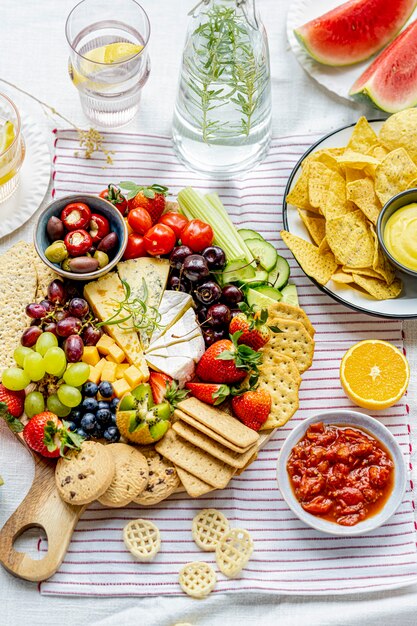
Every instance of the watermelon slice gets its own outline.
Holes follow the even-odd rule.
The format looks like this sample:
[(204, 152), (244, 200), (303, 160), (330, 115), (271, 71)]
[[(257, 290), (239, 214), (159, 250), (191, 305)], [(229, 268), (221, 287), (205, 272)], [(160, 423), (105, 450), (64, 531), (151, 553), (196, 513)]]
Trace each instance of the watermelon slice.
[(294, 32), (296, 37), (310, 55), (319, 62), (326, 65), (339, 66), (351, 65), (367, 59), (388, 44), (400, 30), (410, 16), (417, 4), (417, 0), (351, 0), (298, 28)]
[(406, 28), (371, 64), (352, 86), (349, 94), (356, 99), (365, 99), (384, 111), (392, 113), (398, 112), (406, 108), (417, 106), (417, 19)]

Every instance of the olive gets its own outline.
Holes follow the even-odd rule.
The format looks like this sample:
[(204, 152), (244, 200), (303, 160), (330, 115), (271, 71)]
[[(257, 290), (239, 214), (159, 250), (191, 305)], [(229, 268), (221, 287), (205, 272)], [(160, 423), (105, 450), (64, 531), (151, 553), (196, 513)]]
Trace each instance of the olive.
[(82, 256), (71, 259), (69, 262), (70, 271), (77, 273), (88, 273), (93, 272), (97, 270), (99, 266), (99, 262), (97, 259), (85, 256)]
[(111, 232), (102, 239), (97, 247), (97, 250), (100, 251), (107, 253), (115, 248), (118, 244), (118, 237), (116, 233), (115, 232)]
[(105, 252), (98, 250), (94, 253), (94, 259), (97, 259), (99, 263), (99, 268), (103, 268), (104, 267), (109, 263), (109, 259), (108, 255)]
[(68, 251), (64, 241), (60, 240), (59, 239), (46, 248), (45, 253), (46, 258), (53, 263), (60, 263), (65, 260), (68, 256)]
[(49, 239), (52, 241), (62, 240), (65, 233), (65, 229), (62, 221), (56, 216), (49, 217), (47, 224), (46, 229)]
[(68, 256), (61, 264), (61, 268), (66, 271), (71, 271), (71, 269), (69, 263), (72, 259), (69, 257)]

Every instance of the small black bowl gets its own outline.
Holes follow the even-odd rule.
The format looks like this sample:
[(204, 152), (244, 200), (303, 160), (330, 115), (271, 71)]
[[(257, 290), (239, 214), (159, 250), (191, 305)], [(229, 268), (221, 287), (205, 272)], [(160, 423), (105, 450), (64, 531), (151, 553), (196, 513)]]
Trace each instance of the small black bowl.
[(394, 196), (385, 204), (380, 213), (377, 222), (377, 234), (378, 240), (385, 254), (394, 266), (403, 272), (417, 278), (417, 271), (409, 268), (400, 263), (396, 258), (392, 256), (385, 245), (384, 236), (385, 227), (389, 218), (399, 209), (411, 203), (417, 203), (417, 188), (413, 188), (408, 190), (401, 192)]

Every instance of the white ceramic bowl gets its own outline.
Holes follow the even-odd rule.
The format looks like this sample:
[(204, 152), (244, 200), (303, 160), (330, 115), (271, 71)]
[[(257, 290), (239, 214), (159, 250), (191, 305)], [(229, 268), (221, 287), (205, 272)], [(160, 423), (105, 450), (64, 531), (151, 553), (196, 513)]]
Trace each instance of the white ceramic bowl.
[[(278, 459), (277, 472), (278, 485), (285, 501), (298, 518), (316, 530), (333, 535), (346, 536), (362, 535), (377, 528), (386, 522), (396, 511), (403, 499), (406, 487), (407, 473), (405, 462), (402, 452), (394, 437), (386, 427), (379, 421), (365, 414), (349, 410), (331, 410), (306, 419), (295, 427), (284, 442)], [(394, 465), (394, 486), (391, 494), (382, 509), (375, 515), (366, 519), (351, 527), (344, 526), (320, 518), (305, 511), (294, 495), (287, 470), (287, 462), (293, 448), (303, 437), (310, 424), (317, 422), (362, 428), (381, 442), (390, 452)]]

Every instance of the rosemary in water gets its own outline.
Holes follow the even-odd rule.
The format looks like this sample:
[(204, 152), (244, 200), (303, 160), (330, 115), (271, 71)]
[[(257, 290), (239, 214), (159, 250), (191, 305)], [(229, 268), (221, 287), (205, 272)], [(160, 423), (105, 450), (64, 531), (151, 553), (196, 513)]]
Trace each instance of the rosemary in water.
[[(188, 97), (194, 109), (188, 111), (201, 128), (204, 142), (208, 143), (217, 135), (228, 137), (238, 134), (249, 135), (254, 119), (254, 115), (267, 85), (267, 64), (258, 64), (249, 32), (250, 27), (245, 18), (239, 16), (236, 8), (215, 5), (205, 13), (206, 19), (192, 34), (191, 51), (186, 52), (184, 60), (185, 68), (189, 75), (185, 82), (190, 90)], [(214, 117), (212, 112), (233, 102), (241, 117), (239, 123), (222, 122)], [(254, 38), (260, 34), (255, 31)]]

